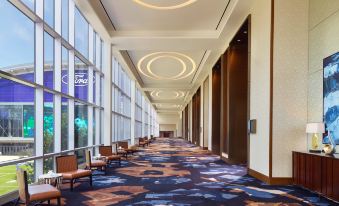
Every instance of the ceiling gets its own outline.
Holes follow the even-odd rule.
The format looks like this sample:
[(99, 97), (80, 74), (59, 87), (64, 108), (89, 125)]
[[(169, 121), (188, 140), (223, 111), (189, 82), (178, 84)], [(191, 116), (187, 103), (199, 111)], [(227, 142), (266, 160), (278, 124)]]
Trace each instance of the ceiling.
[(225, 33), (227, 24), (238, 0), (90, 0), (91, 5), (111, 35), (113, 48), (133, 73), (141, 88), (146, 94), (158, 112), (171, 115), (180, 113), (202, 81), (207, 77), (208, 73), (225, 49), (225, 37), (230, 34)]

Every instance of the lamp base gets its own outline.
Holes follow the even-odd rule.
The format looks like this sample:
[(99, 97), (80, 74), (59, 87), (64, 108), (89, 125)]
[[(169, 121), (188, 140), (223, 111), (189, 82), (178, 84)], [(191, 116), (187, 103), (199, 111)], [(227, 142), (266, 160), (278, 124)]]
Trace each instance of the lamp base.
[(312, 153), (321, 153), (322, 151), (321, 150), (309, 149), (309, 152)]

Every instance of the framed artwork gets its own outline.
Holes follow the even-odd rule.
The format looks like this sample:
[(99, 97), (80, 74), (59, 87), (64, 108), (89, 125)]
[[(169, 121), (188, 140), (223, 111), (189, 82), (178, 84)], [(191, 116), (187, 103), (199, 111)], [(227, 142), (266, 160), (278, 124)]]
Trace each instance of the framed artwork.
[(326, 133), (324, 134), (323, 141), (324, 145), (329, 143), (328, 138), (328, 133), (331, 133), (332, 137), (336, 144), (339, 144), (339, 52), (338, 52), (328, 57), (323, 60), (323, 118), (326, 128)]

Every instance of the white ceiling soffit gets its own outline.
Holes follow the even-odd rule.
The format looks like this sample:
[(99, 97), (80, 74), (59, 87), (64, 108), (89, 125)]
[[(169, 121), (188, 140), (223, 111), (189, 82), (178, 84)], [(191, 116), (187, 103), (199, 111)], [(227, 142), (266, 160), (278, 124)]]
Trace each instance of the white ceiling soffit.
[[(189, 31), (196, 30), (200, 31), (209, 30), (217, 30), (220, 25), (223, 16), (229, 4), (229, 0), (197, 0), (193, 1), (189, 0), (101, 0), (102, 4), (104, 7), (114, 26), (115, 30), (120, 31)], [(146, 4), (155, 6), (153, 8), (146, 6)], [(155, 7), (160, 8), (165, 8), (163, 9), (155, 9)], [(186, 2), (186, 6), (179, 7), (180, 5), (185, 5)], [(175, 9), (165, 9), (171, 7)], [(178, 7), (174, 8), (175, 4)]]
[(139, 84), (159, 113), (166, 113), (171, 114), (180, 112), (188, 99), (209, 71), (224, 50), (225, 44), (223, 39), (225, 35), (225, 27), (231, 15), (239, 0), (88, 0), (97, 13), (107, 23), (108, 18), (112, 28), (110, 32), (112, 39), (113, 48), (120, 57), (132, 72)]

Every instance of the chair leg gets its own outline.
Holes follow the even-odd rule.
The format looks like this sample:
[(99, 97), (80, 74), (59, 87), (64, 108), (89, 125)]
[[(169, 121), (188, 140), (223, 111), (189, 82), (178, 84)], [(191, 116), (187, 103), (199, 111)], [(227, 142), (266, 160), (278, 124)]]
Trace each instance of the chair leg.
[(18, 197), (15, 202), (15, 206), (17, 206), (20, 200), (20, 197)]
[(73, 179), (71, 179), (70, 183), (71, 191), (73, 191)]
[(61, 198), (59, 198), (61, 197), (57, 198), (57, 206), (61, 206)]
[(50, 205), (50, 200), (48, 200), (48, 205)]
[(92, 181), (92, 175), (90, 175), (89, 179), (90, 177), (90, 186), (93, 186)]

